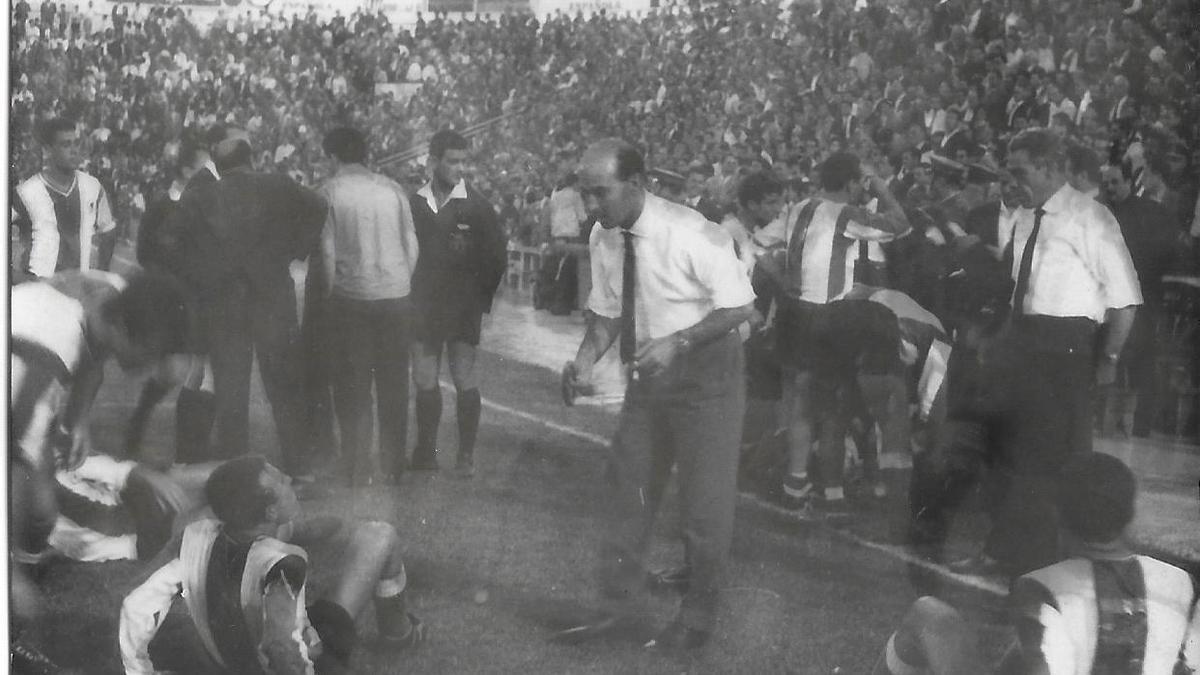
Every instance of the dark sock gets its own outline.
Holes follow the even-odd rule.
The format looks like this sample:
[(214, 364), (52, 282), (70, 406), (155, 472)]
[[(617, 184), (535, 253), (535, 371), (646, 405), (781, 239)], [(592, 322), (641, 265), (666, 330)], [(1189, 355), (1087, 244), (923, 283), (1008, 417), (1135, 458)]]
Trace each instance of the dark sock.
[(416, 398), (417, 436), (417, 443), (413, 457), (432, 458), (435, 453), (438, 430), (442, 409), (442, 399), (440, 389), (418, 391)]
[(147, 424), (154, 409), (165, 397), (169, 390), (167, 386), (155, 379), (150, 379), (141, 390), (135, 409), (130, 419), (126, 434), (125, 445), (125, 451), (131, 454), (131, 459), (141, 459), (141, 445)]
[(181, 390), (176, 405), (176, 461), (180, 463), (197, 463), (210, 460), (209, 441), (215, 417), (215, 396), (210, 392), (197, 389), (185, 389)]
[(460, 458), (472, 458), (479, 424), (481, 409), (481, 398), (478, 388), (467, 389), (457, 393), (457, 423), (459, 434), (459, 445), (458, 454)]

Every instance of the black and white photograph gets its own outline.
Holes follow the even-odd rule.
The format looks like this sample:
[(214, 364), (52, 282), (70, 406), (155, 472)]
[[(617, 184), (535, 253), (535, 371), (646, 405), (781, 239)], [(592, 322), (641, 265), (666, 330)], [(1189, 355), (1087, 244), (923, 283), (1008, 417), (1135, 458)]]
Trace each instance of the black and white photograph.
[(19, 675), (387, 674), (1186, 675), (1200, 668), (1200, 0), (9, 0), (6, 56), (8, 265), (7, 671)]

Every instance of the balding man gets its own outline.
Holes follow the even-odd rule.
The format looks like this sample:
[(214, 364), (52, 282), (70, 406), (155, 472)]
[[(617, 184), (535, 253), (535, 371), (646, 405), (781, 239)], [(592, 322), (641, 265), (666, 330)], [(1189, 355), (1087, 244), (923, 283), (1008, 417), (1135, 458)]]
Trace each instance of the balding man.
[(744, 364), (736, 327), (751, 317), (754, 294), (727, 232), (696, 211), (648, 193), (641, 153), (622, 140), (610, 139), (589, 146), (580, 163), (579, 185), (587, 210), (600, 226), (593, 230), (590, 241), (593, 286), (588, 305), (593, 315), (574, 361), (566, 365), (568, 386), (590, 387), (594, 363), (616, 342), (629, 379), (619, 429), (612, 445), (610, 498), (605, 507), (613, 514), (602, 545), (601, 586), (608, 605), (602, 619), (564, 631), (559, 638), (571, 641), (595, 636), (623, 624), (647, 579), (644, 564), (655, 515), (672, 467), (677, 465), (683, 506), (683, 535), (688, 566), (686, 590), (678, 615), (647, 647), (670, 650), (696, 648), (706, 643), (713, 629), (721, 577), (732, 535), (739, 446), (745, 403)]
[(230, 128), (218, 132), (211, 152), (221, 180), (188, 188), (170, 218), (169, 227), (177, 232), (181, 257), (173, 266), (197, 294), (203, 330), (213, 372), (216, 415), (216, 456), (223, 458), (240, 456), (248, 451), (250, 372), (256, 354), (264, 386), (274, 416), (286, 473), (303, 480), (311, 475), (304, 442), (295, 291), (288, 267), (292, 261), (304, 258), (314, 249), (325, 220), (327, 208), (323, 198), (282, 175), (253, 172), (251, 165), (253, 151), (244, 130)]

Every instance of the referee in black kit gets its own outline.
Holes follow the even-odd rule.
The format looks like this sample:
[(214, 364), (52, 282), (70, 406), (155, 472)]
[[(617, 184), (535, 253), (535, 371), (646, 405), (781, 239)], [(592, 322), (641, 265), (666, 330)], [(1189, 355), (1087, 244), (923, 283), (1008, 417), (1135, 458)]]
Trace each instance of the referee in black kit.
[(452, 129), (435, 132), (429, 144), (430, 182), (418, 190), (411, 202), (420, 253), (412, 281), (415, 335), (413, 354), (413, 377), (418, 390), (416, 397), (417, 439), (409, 468), (416, 470), (437, 470), (437, 435), (443, 406), (438, 380), (443, 346), (448, 355), (450, 373), (457, 392), (457, 422), (459, 439), (455, 470), (464, 478), (474, 474), (473, 452), (482, 408), (475, 363), (483, 314), (488, 312), (507, 265), (506, 244), (495, 209), (476, 191), (468, 186), (462, 174), (470, 150), (467, 139)]
[(609, 469), (610, 491), (604, 508), (612, 514), (603, 536), (600, 585), (606, 606), (601, 617), (558, 634), (558, 641), (575, 642), (626, 627), (647, 579), (644, 561), (657, 510), (673, 465), (678, 467), (685, 547), (687, 588), (677, 617), (646, 646), (666, 650), (692, 649), (704, 645), (712, 634), (722, 576), (732, 539), (739, 446), (745, 405), (744, 362), (737, 327), (751, 317), (754, 294), (728, 232), (695, 210), (648, 193), (642, 155), (625, 141), (610, 139), (589, 146), (580, 163), (580, 190), (588, 211), (601, 227), (593, 229), (590, 241), (593, 285), (588, 304), (594, 315), (574, 361), (568, 364), (563, 377), (568, 387), (590, 387), (594, 362), (616, 342), (630, 377), (616, 438), (612, 444)]

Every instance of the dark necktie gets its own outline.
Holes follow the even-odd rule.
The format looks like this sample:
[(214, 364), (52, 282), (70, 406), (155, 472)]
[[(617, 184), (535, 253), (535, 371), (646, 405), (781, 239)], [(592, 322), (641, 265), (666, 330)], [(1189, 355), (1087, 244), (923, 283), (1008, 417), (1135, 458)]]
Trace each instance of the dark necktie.
[(636, 263), (634, 247), (634, 235), (628, 230), (623, 230), (622, 234), (624, 238), (624, 257), (622, 291), (621, 326), (619, 349), (621, 363), (632, 363), (636, 350), (635, 292), (636, 280)]
[(1023, 304), (1028, 288), (1031, 273), (1033, 252), (1037, 241), (1044, 212), (1043, 208), (1037, 208), (1034, 213), (1035, 217), (1032, 231), (1024, 247), (1016, 281), (1013, 300), (1013, 315), (1023, 315)]

